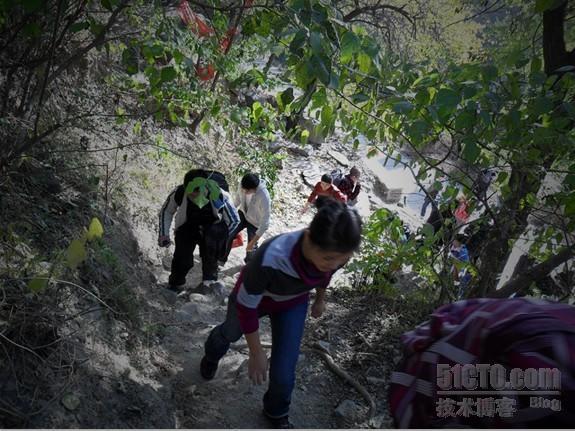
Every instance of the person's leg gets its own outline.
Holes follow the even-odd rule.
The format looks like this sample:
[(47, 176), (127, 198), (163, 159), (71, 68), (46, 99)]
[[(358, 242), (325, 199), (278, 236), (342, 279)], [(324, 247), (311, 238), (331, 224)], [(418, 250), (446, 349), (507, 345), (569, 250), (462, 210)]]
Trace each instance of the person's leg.
[[(248, 222), (246, 222), (247, 231), (248, 241), (249, 242), (254, 238), (258, 229), (257, 227)], [(257, 248), (257, 242), (254, 247), (254, 249)]]
[[(248, 242), (252, 240), (255, 235), (257, 231), (257, 227), (256, 227), (249, 223), (245, 223), (247, 224)], [(253, 258), (254, 254), (258, 247), (257, 241), (254, 245), (253, 249), (249, 252), (246, 249), (246, 255), (243, 262), (247, 263)]]
[(431, 204), (431, 201), (428, 196), (425, 196), (424, 202), (421, 208), (420, 214), (421, 218), (425, 216), (427, 207)]
[(229, 348), (230, 344), (239, 340), (242, 336), (242, 331), (241, 331), (237, 314), (236, 298), (235, 294), (229, 295), (226, 317), (224, 322), (212, 329), (204, 345), (205, 351), (205, 356), (208, 361), (217, 364), (221, 358), (225, 355)]
[(185, 284), (187, 274), (194, 264), (193, 257), (197, 239), (193, 229), (185, 225), (175, 231), (175, 250), (171, 265), (171, 273), (169, 277), (169, 285), (172, 287), (176, 287)]
[(307, 301), (287, 311), (279, 313), (275, 313), (270, 316), (272, 327), (272, 347), (269, 376), (269, 386), (263, 400), (265, 414), (271, 418), (280, 418), (288, 415), (291, 397), (295, 382), (295, 374), (305, 322), (308, 304)]
[(227, 236), (227, 226), (222, 222), (216, 224), (205, 226), (202, 233), (202, 237), (200, 241), (200, 253), (202, 260), (202, 279), (204, 282), (211, 281), (217, 281), (218, 277), (218, 258), (221, 254), (222, 249), (226, 246)]

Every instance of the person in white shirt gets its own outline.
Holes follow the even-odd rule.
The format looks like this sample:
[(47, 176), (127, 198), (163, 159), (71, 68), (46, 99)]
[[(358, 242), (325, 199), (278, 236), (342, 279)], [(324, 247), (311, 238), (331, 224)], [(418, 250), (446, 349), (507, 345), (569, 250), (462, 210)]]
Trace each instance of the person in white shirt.
[(258, 240), (262, 237), (269, 227), (270, 223), (271, 201), (269, 193), (263, 180), (259, 178), (256, 174), (249, 173), (243, 176), (240, 184), (239, 191), (234, 197), (234, 203), (238, 209), (240, 219), (240, 223), (230, 237), (227, 250), (226, 259), (231, 250), (232, 242), (236, 235), (247, 228), (248, 239), (248, 243), (246, 247), (246, 260), (257, 247)]

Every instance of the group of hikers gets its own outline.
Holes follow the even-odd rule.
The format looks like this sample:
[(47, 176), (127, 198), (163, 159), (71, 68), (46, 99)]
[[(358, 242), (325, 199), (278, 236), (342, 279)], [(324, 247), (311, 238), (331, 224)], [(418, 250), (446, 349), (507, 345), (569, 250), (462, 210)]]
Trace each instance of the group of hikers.
[[(471, 274), (466, 264), (472, 263), (472, 258), (476, 254), (470, 252), (469, 247), (477, 244), (478, 234), (483, 234), (482, 220), (472, 223), (470, 219), (472, 209), (470, 203), (463, 193), (459, 193), (455, 199), (450, 201), (445, 192), (447, 180), (444, 176), (440, 176), (430, 187), (425, 190), (425, 197), (420, 213), (421, 218), (426, 216), (428, 206), (431, 206), (431, 212), (426, 221), (432, 228), (434, 233), (438, 232), (443, 227), (447, 233), (446, 237), (450, 238), (450, 254), (453, 259), (464, 265), (453, 265), (452, 272), (454, 280), (459, 286), (457, 298), (463, 299), (467, 291), (472, 278)], [(472, 192), (478, 198), (474, 209), (480, 209), (488, 200), (487, 191), (496, 174), (492, 169), (482, 169), (471, 188)], [(443, 238), (439, 238), (438, 244), (443, 246)], [(480, 232), (476, 232), (477, 228), (482, 228)], [(447, 204), (441, 209), (442, 204)]]
[(267, 240), (258, 249), (258, 243), (270, 226), (271, 200), (265, 182), (252, 172), (244, 175), (233, 198), (224, 175), (214, 170), (194, 169), (185, 174), (184, 181), (171, 192), (160, 210), (158, 243), (161, 248), (171, 245), (170, 229), (175, 216), (175, 248), (167, 288), (176, 292), (183, 292), (187, 274), (194, 265), (193, 252), (198, 245), (202, 264), (202, 287), (211, 287), (218, 279), (218, 267), (226, 262), (234, 241), (238, 234), (247, 229), (246, 261), (229, 296), (225, 321), (211, 331), (205, 343), (205, 353), (200, 363), (200, 374), (208, 381), (214, 378), (221, 358), (225, 355), (232, 343), (245, 336), (249, 349), (248, 375), (255, 384), (263, 384), (268, 378), (268, 360), (261, 343), (258, 319), (269, 315), (272, 331), (272, 348), (269, 363), (269, 385), (263, 400), (263, 412), (273, 428), (292, 428), (288, 415), (303, 331), (311, 291), (315, 289), (315, 297), (311, 309), (311, 317), (320, 317), (325, 309), (325, 292), (334, 273), (345, 265), (360, 245), (362, 228), (361, 219), (354, 207), (360, 190), (360, 171), (354, 166), (347, 175), (324, 174), (312, 190), (302, 211), (306, 211), (314, 203), (317, 210), (308, 228), (275, 236)]
[[(333, 275), (347, 263), (360, 246), (363, 223), (354, 206), (360, 191), (359, 170), (353, 167), (347, 175), (325, 174), (312, 190), (302, 210), (306, 212), (313, 203), (317, 210), (307, 228), (270, 237), (258, 249), (258, 244), (270, 226), (271, 200), (265, 182), (252, 172), (244, 175), (233, 199), (224, 175), (216, 171), (193, 169), (185, 175), (184, 182), (171, 192), (160, 211), (158, 244), (162, 247), (170, 245), (170, 228), (175, 215), (175, 249), (167, 288), (177, 291), (183, 291), (187, 274), (193, 266), (193, 251), (199, 245), (202, 267), (202, 285), (209, 286), (218, 279), (218, 267), (227, 261), (235, 237), (247, 228), (246, 257), (250, 257), (242, 268), (228, 300), (225, 320), (211, 330), (204, 344), (204, 354), (199, 364), (200, 375), (208, 381), (214, 378), (221, 360), (234, 342), (244, 336), (249, 347), (248, 375), (255, 384), (269, 383), (263, 399), (263, 413), (273, 428), (294, 428), (288, 418), (294, 381), (311, 291), (315, 290), (310, 315), (319, 318), (326, 309), (326, 290)], [(390, 408), (397, 426), (409, 426), (500, 425), (508, 422), (479, 418), (474, 422), (441, 409), (434, 403), (443, 401), (418, 382), (433, 385), (435, 377), (435, 363), (470, 363), (476, 360), (488, 364), (509, 359), (514, 366), (556, 366), (565, 355), (575, 351), (575, 338), (565, 328), (575, 325), (575, 315), (572, 307), (531, 302), (523, 299), (490, 300), (474, 299), (444, 305), (433, 314), (431, 320), (403, 336), (406, 357), (391, 377)], [(438, 217), (442, 187), (435, 186), (421, 213), (423, 218), (427, 206), (432, 205), (432, 213), (427, 221), (438, 230), (449, 216), (455, 228), (449, 245), (453, 258), (464, 262), (470, 259), (466, 244), (468, 238), (457, 230), (466, 225), (470, 210), (467, 200), (459, 197), (447, 214), (439, 214), (439, 225), (433, 217)], [(571, 410), (539, 412), (519, 399), (517, 406), (540, 416), (517, 416), (517, 423), (545, 417), (544, 421), (532, 422), (539, 425), (572, 423)], [(262, 344), (259, 329), (259, 318), (270, 317), (272, 345), (269, 361)], [(493, 172), (483, 172), (473, 191), (484, 203)], [(557, 366), (566, 372), (560, 383), (573, 392), (573, 385), (567, 376), (573, 367), (568, 361)], [(471, 277), (468, 273), (456, 271), (454, 264), (454, 276), (460, 281), (460, 293)], [(536, 324), (523, 325), (530, 315), (543, 317)], [(538, 343), (539, 348), (523, 348), (522, 341)], [(555, 338), (539, 340), (541, 329)], [(566, 405), (574, 404), (573, 395), (563, 399)], [(557, 351), (555, 343), (564, 343), (565, 349)], [(432, 350), (440, 344), (446, 348)], [(532, 350), (539, 356), (528, 356)]]

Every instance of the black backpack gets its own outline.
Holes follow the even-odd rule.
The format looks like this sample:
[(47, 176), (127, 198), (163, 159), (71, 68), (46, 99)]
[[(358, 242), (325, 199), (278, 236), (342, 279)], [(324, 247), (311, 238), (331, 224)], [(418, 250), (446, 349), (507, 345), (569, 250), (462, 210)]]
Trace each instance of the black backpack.
[(333, 185), (335, 185), (336, 187), (340, 187), (339, 186), (342, 181), (344, 177), (344, 175), (341, 169), (337, 168), (333, 170), (332, 170), (330, 174), (331, 178), (332, 176)]
[(229, 193), (229, 187), (225, 175), (220, 172), (212, 170), (196, 169), (192, 169), (186, 173), (183, 184), (179, 186), (174, 197), (177, 205), (181, 205), (184, 196), (185, 190), (186, 185), (194, 179), (194, 178), (199, 177), (207, 178), (216, 181), (220, 188), (225, 191)]
[(225, 177), (225, 175), (220, 172), (212, 170), (194, 169), (185, 174), (183, 185), (185, 186), (196, 177), (200, 177), (207, 178), (211, 179), (217, 182), (221, 189), (229, 193), (229, 186)]

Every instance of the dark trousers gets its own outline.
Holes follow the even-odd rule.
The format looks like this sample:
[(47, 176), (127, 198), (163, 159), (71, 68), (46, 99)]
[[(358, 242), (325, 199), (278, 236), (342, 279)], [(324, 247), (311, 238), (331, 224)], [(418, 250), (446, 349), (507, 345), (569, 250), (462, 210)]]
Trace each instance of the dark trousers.
[(186, 276), (194, 264), (193, 255), (195, 249), (198, 244), (202, 263), (202, 280), (218, 280), (218, 259), (224, 252), (227, 241), (227, 226), (222, 222), (216, 224), (203, 226), (192, 225), (187, 223), (178, 228), (175, 233), (175, 250), (171, 265), (171, 273), (169, 279), (169, 284), (173, 286), (179, 286), (185, 284)]
[(224, 261), (226, 261), (228, 256), (231, 251), (233, 241), (237, 234), (247, 228), (248, 242), (252, 240), (256, 233), (258, 228), (247, 221), (243, 212), (240, 210), (238, 211), (240, 219), (240, 222), (236, 229), (230, 234), (228, 239), (226, 252)]
[[(286, 311), (269, 314), (272, 330), (272, 345), (269, 375), (269, 387), (263, 398), (264, 411), (271, 417), (278, 418), (288, 415), (291, 400), (291, 396), (295, 383), (295, 374), (305, 322), (308, 305), (307, 301)], [(237, 314), (235, 294), (229, 296), (226, 320), (212, 330), (205, 344), (205, 354), (207, 359), (212, 362), (218, 362), (227, 352), (231, 343), (238, 341), (242, 336)]]

